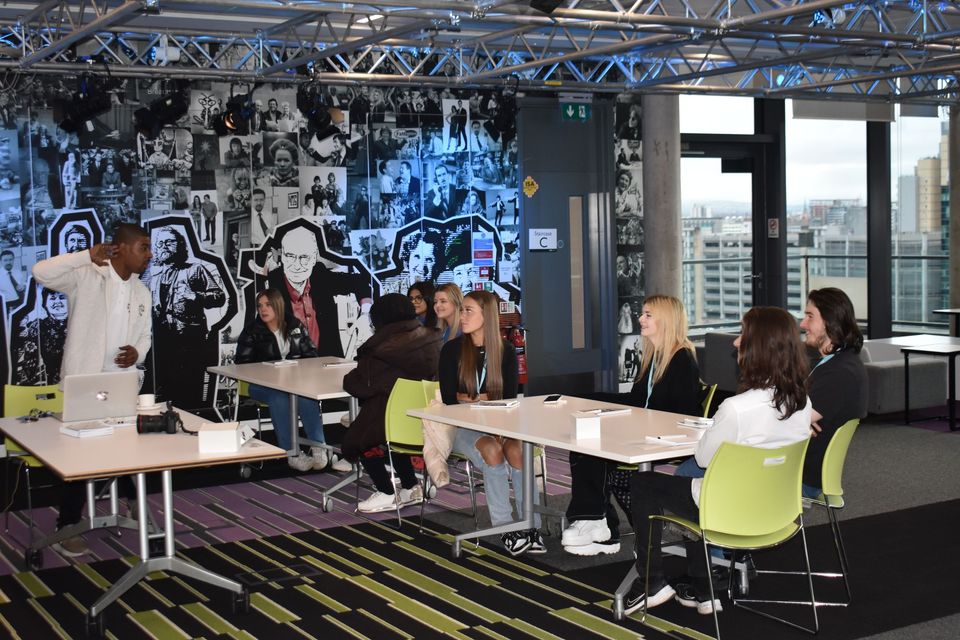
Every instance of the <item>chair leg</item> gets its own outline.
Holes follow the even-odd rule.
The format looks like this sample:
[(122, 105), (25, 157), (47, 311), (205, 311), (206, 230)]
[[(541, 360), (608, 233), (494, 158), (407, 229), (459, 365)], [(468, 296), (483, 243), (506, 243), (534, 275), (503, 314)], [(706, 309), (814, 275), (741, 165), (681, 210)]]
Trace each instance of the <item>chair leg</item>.
[[(715, 625), (716, 639), (720, 640), (720, 634), (718, 614), (715, 604), (717, 600), (713, 583), (711, 560), (709, 546), (704, 537), (701, 536), (701, 541), (703, 548), (705, 561), (707, 581), (709, 586), (709, 595), (711, 602), (712, 613)], [(733, 565), (731, 565), (729, 574), (732, 575), (733, 571)]]
[(852, 593), (849, 582), (849, 571), (848, 562), (843, 542), (839, 524), (835, 510), (828, 507), (827, 509), (834, 538), (835, 545), (847, 596), (846, 604), (852, 603)]
[(479, 520), (477, 507), (476, 492), (474, 484), (473, 471), (472, 464), (470, 460), (466, 458), (465, 463), (466, 472), (467, 476), (472, 508), (472, 514), (475, 520), (475, 525), (476, 529), (480, 529)]
[(418, 532), (423, 533), (423, 525), (425, 508), (426, 504), (429, 499), (431, 480), (429, 473), (425, 469), (424, 474), (424, 478), (423, 499), (421, 500), (420, 519)]
[(12, 507), (13, 501), (13, 496), (10, 495), (10, 484), (9, 479), (11, 460), (8, 449), (5, 456), (4, 473), (4, 486), (5, 522), (4, 527), (5, 533), (9, 532), (9, 513)]
[(388, 443), (387, 448), (388, 457), (390, 468), (390, 480), (392, 487), (394, 490), (395, 503), (397, 518), (397, 527), (398, 529), (402, 528), (402, 518), (400, 512), (401, 508), (399, 500), (399, 491), (398, 486), (395, 481), (395, 473), (392, 458), (392, 452)]
[(32, 510), (33, 510), (32, 497), (32, 490), (29, 465), (23, 462), (22, 466), (24, 471), (26, 481), (27, 501), (28, 527), (28, 540), (27, 549), (31, 548), (34, 540), (34, 527), (35, 525)]

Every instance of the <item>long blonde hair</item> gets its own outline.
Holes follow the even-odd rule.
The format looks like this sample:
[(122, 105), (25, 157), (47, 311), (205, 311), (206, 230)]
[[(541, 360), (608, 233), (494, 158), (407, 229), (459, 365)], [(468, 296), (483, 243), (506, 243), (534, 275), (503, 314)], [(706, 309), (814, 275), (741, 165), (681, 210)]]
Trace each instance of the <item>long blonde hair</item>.
[(653, 380), (654, 384), (660, 381), (667, 369), (674, 354), (681, 349), (687, 349), (692, 357), (696, 357), (693, 345), (687, 336), (688, 324), (684, 306), (680, 300), (672, 296), (654, 295), (645, 299), (643, 304), (649, 307), (662, 337), (658, 348), (648, 337), (643, 336), (641, 364), (637, 376), (638, 380), (647, 374), (648, 369), (654, 362)]
[(438, 294), (442, 293), (446, 294), (454, 308), (453, 313), (449, 322), (443, 319), (439, 319), (439, 322), (441, 331), (449, 330), (447, 334), (447, 341), (453, 339), (460, 330), (460, 317), (463, 300), (463, 294), (458, 286), (454, 283), (446, 283), (437, 287), (434, 297), (434, 303)]
[[(469, 291), (464, 298), (473, 300), (480, 306), (484, 322), (482, 329), (486, 363), (486, 391), (488, 399), (501, 399), (503, 392), (502, 362), (503, 354), (503, 345), (499, 328), (499, 302), (495, 295), (486, 291)], [(464, 335), (461, 340), (461, 354), (458, 372), (459, 388), (471, 398), (476, 398), (480, 393), (477, 371), (480, 357), (478, 348), (469, 336)]]

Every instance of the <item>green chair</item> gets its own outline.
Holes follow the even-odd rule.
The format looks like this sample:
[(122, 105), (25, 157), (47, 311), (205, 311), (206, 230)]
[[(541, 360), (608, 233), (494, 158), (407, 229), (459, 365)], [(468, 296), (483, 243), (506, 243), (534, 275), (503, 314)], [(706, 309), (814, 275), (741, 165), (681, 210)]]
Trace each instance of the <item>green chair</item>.
[[(815, 498), (803, 498), (804, 505), (817, 505), (826, 509), (840, 567), (840, 572), (813, 572), (814, 576), (829, 578), (843, 578), (846, 594), (846, 602), (815, 602), (816, 606), (848, 606), (852, 600), (852, 595), (848, 577), (849, 566), (840, 530), (836, 512), (846, 506), (843, 496), (842, 479), (843, 469), (849, 447), (859, 423), (859, 419), (853, 419), (839, 427), (830, 442), (825, 453), (822, 468), (822, 489), (820, 495)], [(763, 574), (794, 574), (799, 573), (794, 571), (784, 571), (765, 570), (757, 572)]]
[(703, 410), (702, 417), (706, 418), (710, 418), (710, 411), (713, 399), (717, 389), (718, 385), (715, 383), (711, 385), (705, 383), (701, 381), (701, 399), (702, 397), (701, 405)]
[[(4, 385), (4, 417), (13, 417), (26, 416), (34, 409), (49, 412), (62, 411), (63, 401), (62, 391), (55, 385), (30, 386)], [(27, 496), (27, 511), (29, 523), (29, 541), (27, 548), (32, 547), (34, 527), (32, 512), (32, 492), (31, 469), (35, 470), (45, 466), (36, 458), (29, 455), (13, 441), (8, 438), (4, 441), (6, 452), (7, 470), (14, 460), (19, 466), (17, 470), (18, 478), (22, 470), (24, 476)], [(9, 490), (9, 474), (5, 470), (5, 529), (9, 528), (9, 510), (14, 497)]]
[[(701, 539), (706, 560), (706, 575), (711, 575), (709, 545), (733, 551), (735, 562), (737, 553), (770, 548), (784, 544), (800, 532), (810, 596), (810, 602), (746, 599), (735, 599), (732, 584), (732, 571), (727, 593), (734, 605), (805, 631), (817, 633), (819, 625), (802, 514), (801, 489), (803, 462), (809, 439), (792, 444), (774, 449), (745, 446), (727, 442), (722, 444), (708, 467), (701, 489), (699, 523), (672, 515), (651, 515), (649, 525), (652, 529), (656, 520), (673, 523)], [(809, 628), (750, 606), (744, 603), (809, 604), (813, 614), (813, 627)], [(717, 639), (720, 635), (718, 617), (715, 609), (713, 613)], [(710, 599), (716, 599), (713, 584), (709, 579)], [(645, 578), (646, 591), (650, 588), (649, 569)], [(652, 543), (647, 549), (647, 568), (652, 550)], [(643, 619), (648, 614), (644, 602)]]

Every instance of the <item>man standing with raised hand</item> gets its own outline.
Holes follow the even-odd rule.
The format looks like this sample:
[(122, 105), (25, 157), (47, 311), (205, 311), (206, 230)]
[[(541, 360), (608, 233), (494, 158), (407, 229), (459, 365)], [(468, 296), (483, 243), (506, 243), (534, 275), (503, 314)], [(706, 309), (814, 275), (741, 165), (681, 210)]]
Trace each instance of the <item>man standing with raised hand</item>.
[[(151, 299), (149, 290), (138, 279), (146, 269), (152, 256), (149, 234), (136, 224), (121, 223), (115, 227), (112, 244), (96, 244), (91, 249), (74, 253), (65, 253), (37, 263), (33, 268), (34, 279), (47, 288), (67, 294), (70, 310), (60, 379), (68, 375), (94, 373), (128, 368), (143, 362), (151, 344)], [(85, 498), (83, 482), (65, 483), (62, 493), (57, 529), (79, 522)], [(89, 551), (83, 539), (78, 536), (54, 545), (57, 550), (70, 557), (77, 557)]]

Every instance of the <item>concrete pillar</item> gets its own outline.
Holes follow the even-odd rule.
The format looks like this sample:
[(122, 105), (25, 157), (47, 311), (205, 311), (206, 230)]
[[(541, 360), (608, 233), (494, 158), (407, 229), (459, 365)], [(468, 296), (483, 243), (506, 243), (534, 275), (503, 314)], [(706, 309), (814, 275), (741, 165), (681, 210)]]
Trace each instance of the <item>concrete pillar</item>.
[(949, 191), (950, 195), (949, 210), (949, 308), (960, 308), (960, 107), (952, 105), (949, 112), (948, 152), (949, 164)]
[(643, 157), (643, 199), (645, 246), (645, 293), (649, 295), (658, 294), (675, 296), (682, 299), (682, 241), (680, 171), (681, 154), (679, 124), (679, 97), (675, 95), (643, 95), (642, 137)]

